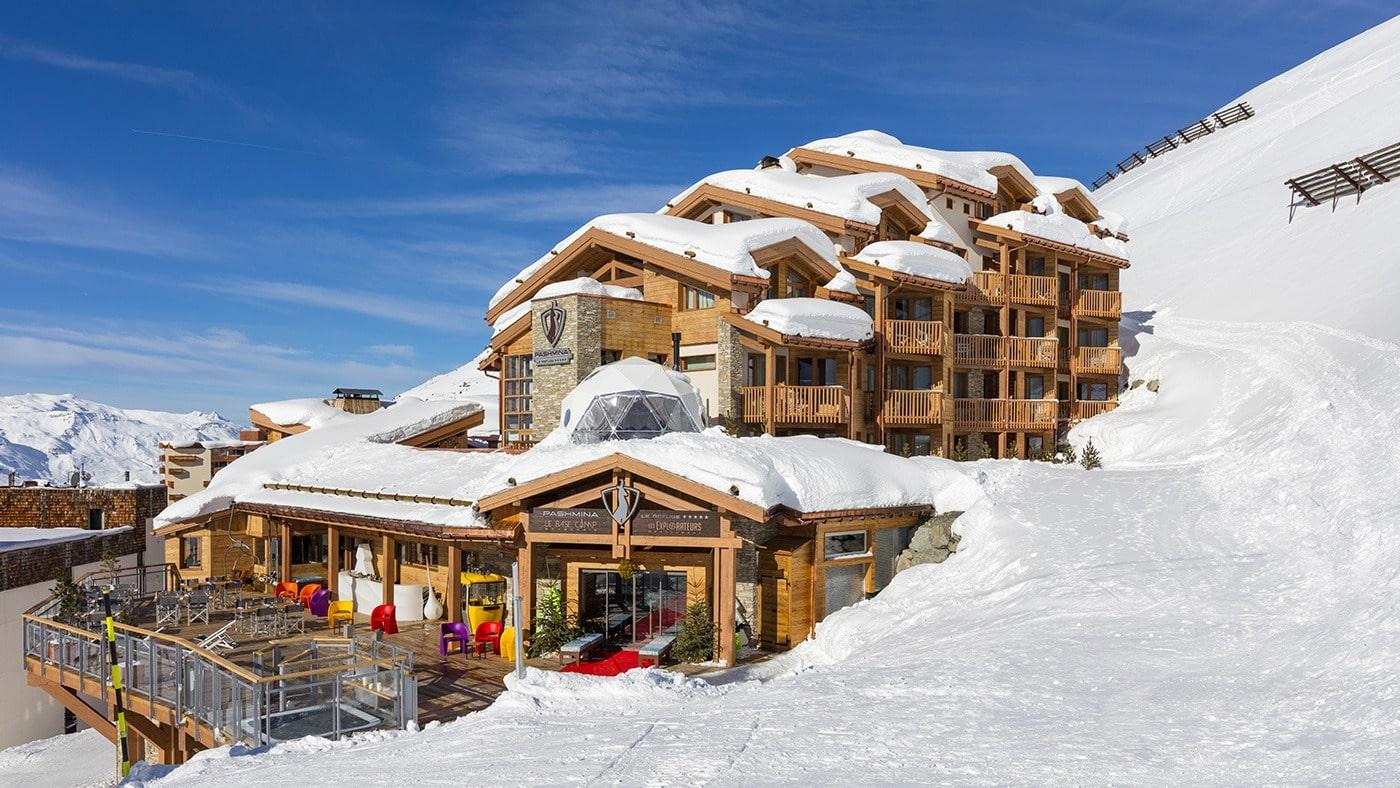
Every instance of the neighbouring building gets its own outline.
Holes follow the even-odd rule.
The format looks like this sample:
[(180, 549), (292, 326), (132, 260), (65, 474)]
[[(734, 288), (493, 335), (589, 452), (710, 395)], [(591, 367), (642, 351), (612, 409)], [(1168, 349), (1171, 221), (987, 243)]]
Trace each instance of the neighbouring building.
[(303, 398), (255, 404), (249, 407), (250, 421), (259, 434), (258, 438), (270, 443), (348, 415), (361, 415), (377, 411), (386, 405), (381, 399), (382, 393), (377, 389), (336, 388), (330, 398)]
[[(526, 447), (555, 427), (560, 399), (594, 368), (629, 355), (673, 365), (691, 376), (703, 393), (707, 416), (756, 433), (842, 435), (912, 455), (1027, 457), (1050, 451), (1067, 425), (1115, 407), (1121, 370), (1119, 274), (1128, 264), (1122, 218), (1098, 210), (1084, 187), (1072, 179), (1039, 177), (1011, 154), (950, 152), (909, 145), (869, 130), (808, 143), (752, 168), (709, 175), (668, 203), (659, 214), (604, 215), (587, 223), (499, 289), (485, 313), (494, 333), (481, 367), (500, 379), (502, 444)], [(868, 329), (853, 314), (865, 312)]]
[(239, 441), (208, 441), (164, 442), (160, 444), (161, 475), (171, 501), (178, 500), (207, 487), (211, 479), (231, 462), (265, 444), (259, 431), (242, 431)]

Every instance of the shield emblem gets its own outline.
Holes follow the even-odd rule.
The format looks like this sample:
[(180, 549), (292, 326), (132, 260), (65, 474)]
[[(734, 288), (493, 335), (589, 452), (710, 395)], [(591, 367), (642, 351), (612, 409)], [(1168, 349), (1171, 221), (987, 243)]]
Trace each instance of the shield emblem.
[(641, 492), (635, 488), (625, 485), (620, 480), (612, 487), (606, 488), (600, 493), (605, 508), (616, 523), (622, 525), (628, 522), (637, 511), (642, 497)]
[(558, 305), (557, 301), (551, 301), (549, 306), (540, 313), (540, 322), (546, 339), (551, 346), (556, 346), (562, 335), (565, 328), (567, 317), (566, 311)]

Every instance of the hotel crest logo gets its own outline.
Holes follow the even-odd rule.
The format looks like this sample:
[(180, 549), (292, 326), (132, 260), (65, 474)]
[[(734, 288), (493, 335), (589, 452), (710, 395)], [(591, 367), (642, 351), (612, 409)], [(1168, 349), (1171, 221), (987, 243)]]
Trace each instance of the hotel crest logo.
[(619, 480), (615, 485), (601, 491), (601, 498), (606, 510), (615, 523), (621, 526), (630, 521), (638, 509), (642, 496), (639, 489), (625, 485)]
[(544, 335), (551, 347), (557, 346), (562, 336), (567, 323), (567, 312), (555, 301), (551, 301), (550, 305), (540, 313), (540, 320)]

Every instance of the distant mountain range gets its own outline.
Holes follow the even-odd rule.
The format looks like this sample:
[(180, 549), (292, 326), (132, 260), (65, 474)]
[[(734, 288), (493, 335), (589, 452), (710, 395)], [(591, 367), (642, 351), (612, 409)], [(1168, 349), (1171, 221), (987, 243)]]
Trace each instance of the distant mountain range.
[(240, 426), (212, 412), (175, 413), (119, 408), (65, 394), (19, 394), (0, 397), (0, 484), (8, 471), (15, 471), (20, 479), (64, 481), (80, 467), (89, 474), (92, 485), (122, 481), (128, 471), (133, 482), (159, 482), (159, 442), (171, 440), (225, 440), (237, 438)]

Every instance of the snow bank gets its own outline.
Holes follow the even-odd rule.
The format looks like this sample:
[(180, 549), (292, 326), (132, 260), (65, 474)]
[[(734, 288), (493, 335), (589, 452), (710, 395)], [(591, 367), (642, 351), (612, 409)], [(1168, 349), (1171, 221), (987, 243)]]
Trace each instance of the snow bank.
[(966, 284), (972, 277), (971, 267), (965, 259), (944, 249), (911, 241), (883, 241), (866, 245), (853, 259), (901, 273), (954, 284)]
[(440, 400), (453, 400), (463, 402), (473, 402), (481, 406), (484, 412), (483, 423), (470, 431), (469, 435), (493, 435), (499, 433), (499, 383), (496, 379), (489, 377), (479, 368), (479, 364), (489, 352), (489, 348), (484, 350), (466, 364), (456, 369), (433, 377), (413, 388), (399, 394), (397, 399), (410, 398), (433, 401)]
[(870, 225), (879, 225), (882, 209), (869, 198), (895, 190), (927, 216), (927, 200), (919, 187), (903, 176), (891, 173), (866, 173), (829, 177), (801, 174), (778, 168), (730, 170), (709, 175), (672, 199), (667, 206), (679, 204), (698, 188), (709, 185), (827, 214)]
[(850, 304), (815, 298), (764, 299), (743, 317), (748, 320), (768, 327), (785, 335), (805, 337), (855, 341), (863, 341), (873, 337), (873, 320), (865, 311)]
[(31, 742), (0, 751), (0, 774), (6, 784), (16, 786), (43, 786), (47, 788), (59, 788), (109, 785), (115, 780), (115, 747), (96, 730), (86, 729), (79, 732)]
[(544, 286), (532, 297), (532, 301), (543, 300), (577, 294), (635, 300), (643, 300), (643, 293), (637, 289), (601, 283), (590, 277), (580, 277), (572, 280), (552, 283)]
[(493, 306), (505, 298), (558, 253), (592, 228), (628, 238), (663, 251), (692, 258), (699, 262), (732, 274), (768, 278), (768, 272), (757, 264), (751, 255), (754, 251), (788, 240), (799, 240), (834, 266), (838, 266), (831, 242), (824, 233), (806, 222), (787, 218), (767, 218), (717, 225), (657, 214), (628, 213), (599, 216), (581, 227), (499, 289), (490, 302)]
[(276, 424), (283, 425), (305, 425), (309, 430), (349, 418), (358, 418), (358, 414), (351, 414), (336, 408), (326, 398), (299, 398), (253, 404), (250, 409), (262, 414)]
[(1294, 316), (1400, 343), (1400, 322), (1394, 319), (1395, 304), (1400, 301), (1400, 276), (1396, 276), (1393, 219), (1400, 214), (1400, 182), (1369, 189), (1361, 199), (1343, 198), (1336, 206), (1300, 207), (1289, 222), (1287, 179), (1400, 141), (1400, 18), (1395, 18), (1331, 49), (1228, 102), (1248, 101), (1256, 111), (1254, 118), (1215, 132), (1125, 174), (1094, 193), (1097, 203), (1131, 218), (1135, 265), (1121, 281), (1126, 307), (1171, 306), (1180, 316), (1207, 319), (1265, 321)]
[(0, 552), (47, 544), (78, 540), (129, 530), (129, 525), (99, 530), (73, 527), (0, 527)]

